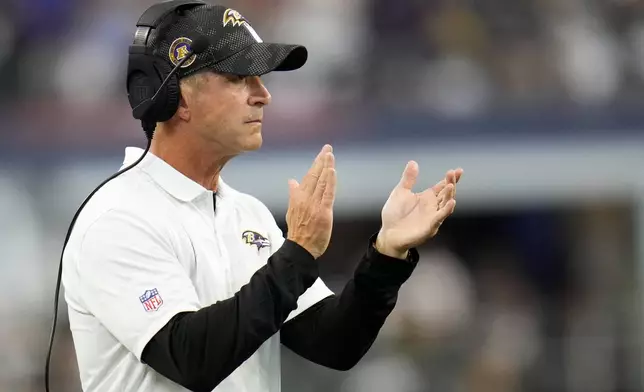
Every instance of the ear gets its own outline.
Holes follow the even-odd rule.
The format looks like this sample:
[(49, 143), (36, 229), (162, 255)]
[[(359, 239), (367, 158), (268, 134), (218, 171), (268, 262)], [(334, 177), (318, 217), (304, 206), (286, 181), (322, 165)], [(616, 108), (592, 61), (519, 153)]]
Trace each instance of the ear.
[(190, 106), (191, 102), (191, 93), (192, 93), (191, 89), (186, 87), (182, 86), (180, 90), (180, 96), (179, 103), (176, 114), (178, 119), (185, 121), (189, 121), (191, 116)]

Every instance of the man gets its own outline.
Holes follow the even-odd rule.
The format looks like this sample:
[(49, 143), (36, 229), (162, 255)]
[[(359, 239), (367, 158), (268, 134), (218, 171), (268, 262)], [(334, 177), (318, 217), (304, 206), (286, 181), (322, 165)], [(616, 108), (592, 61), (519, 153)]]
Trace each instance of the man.
[[(285, 239), (270, 212), (259, 200), (230, 188), (219, 176), (224, 165), (236, 155), (261, 148), (263, 109), (272, 99), (259, 76), (272, 71), (298, 69), (306, 60), (306, 50), (300, 46), (265, 44), (239, 12), (219, 6), (192, 4), (174, 13), (148, 39), (155, 54), (171, 68), (190, 53), (191, 36), (206, 35), (209, 49), (188, 60), (179, 72), (180, 98), (175, 114), (157, 125), (149, 154), (134, 168), (107, 184), (90, 200), (78, 218), (64, 254), (63, 282), (83, 389), (87, 391), (216, 391), (278, 392), (280, 388), (280, 342), (303, 357), (321, 365), (340, 370), (351, 369), (368, 350), (395, 303), (398, 289), (412, 272), (419, 256), (413, 248), (435, 235), (440, 225), (455, 209), (454, 189), (462, 170), (451, 171), (436, 186), (416, 195), (411, 191), (418, 173), (418, 165), (410, 161), (382, 211), (382, 230), (365, 244), (366, 252), (352, 279), (338, 296), (332, 293), (318, 277), (317, 259), (325, 252), (331, 237), (336, 178), (332, 147), (324, 146), (301, 183), (289, 180), (288, 234)], [(124, 166), (141, 157), (142, 150), (127, 148)]]

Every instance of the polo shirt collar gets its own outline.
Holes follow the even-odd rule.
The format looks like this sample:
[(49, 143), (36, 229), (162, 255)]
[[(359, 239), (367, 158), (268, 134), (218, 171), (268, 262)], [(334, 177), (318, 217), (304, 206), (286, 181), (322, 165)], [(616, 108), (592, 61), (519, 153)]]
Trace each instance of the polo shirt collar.
[[(212, 194), (213, 192), (205, 188), (191, 179), (187, 177), (166, 162), (150, 152), (148, 152), (143, 160), (137, 166), (151, 177), (158, 185), (175, 198), (185, 202), (190, 202), (205, 194)], [(125, 156), (122, 167), (125, 167), (133, 163), (140, 158), (144, 151), (143, 149), (135, 147), (127, 147), (125, 150)], [(217, 193), (221, 196), (228, 194), (230, 190), (220, 177), (218, 184), (218, 189)]]

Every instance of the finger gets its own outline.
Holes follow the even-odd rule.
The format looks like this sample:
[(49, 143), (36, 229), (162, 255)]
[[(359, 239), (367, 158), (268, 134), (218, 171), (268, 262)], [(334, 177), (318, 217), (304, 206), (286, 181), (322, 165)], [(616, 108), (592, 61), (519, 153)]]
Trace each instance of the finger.
[(290, 179), (288, 180), (289, 192), (289, 196), (292, 198), (294, 195), (295, 190), (299, 187), (299, 183), (294, 179)]
[(454, 191), (455, 188), (453, 184), (447, 184), (447, 186), (439, 193), (438, 198), (438, 207), (439, 209), (445, 206), (448, 201), (449, 203), (449, 200), (453, 199)]
[(337, 179), (336, 170), (333, 168), (328, 168), (327, 182), (322, 197), (322, 204), (324, 207), (331, 208), (333, 207), (336, 193), (336, 189)]
[(455, 171), (456, 183), (458, 183), (463, 174), (464, 170), (461, 168), (457, 168)]
[(454, 189), (453, 191), (452, 198), (455, 198), (456, 196), (456, 185), (460, 180), (462, 176), (463, 172), (463, 170), (462, 168), (458, 168), (454, 170), (453, 169), (454, 175)]
[(311, 192), (315, 187), (315, 185), (319, 179), (326, 159), (326, 154), (332, 152), (332, 147), (327, 144), (322, 149), (313, 162), (311, 167), (307, 173), (304, 177), (302, 181), (302, 190), (307, 192)]
[(443, 190), (447, 183), (444, 178), (439, 182), (432, 187), (424, 192), (430, 191), (433, 192), (436, 196)]
[(318, 173), (318, 177), (322, 169), (326, 153), (332, 152), (332, 146), (328, 145), (324, 145), (314, 160), (311, 166), (305, 175), (305, 177), (313, 173)]
[(435, 216), (435, 226), (439, 226), (443, 223), (445, 219), (451, 215), (454, 211), (456, 203), (456, 201), (452, 199), (443, 207), (438, 210)]
[(398, 185), (398, 187), (405, 189), (411, 190), (415, 184), (419, 173), (419, 169), (418, 164), (414, 161), (410, 161), (406, 166), (403, 173), (402, 177)]
[(449, 170), (441, 181), (434, 185), (431, 189), (434, 193), (436, 195), (438, 195), (440, 191), (442, 191), (447, 184), (450, 183), (455, 182), (451, 180), (452, 176), (451, 172), (453, 170)]
[(323, 196), (328, 184), (329, 175), (330, 171), (335, 169), (324, 168), (320, 177), (315, 187), (312, 197), (314, 201), (318, 203), (322, 201)]
[[(452, 189), (449, 191), (451, 196), (449, 197), (454, 198), (455, 194), (456, 180), (456, 171), (454, 170), (449, 170), (447, 174), (447, 182), (452, 185)], [(445, 199), (444, 202), (448, 202), (446, 201), (450, 199)]]
[[(446, 182), (450, 184), (453, 184), (454, 188), (452, 192), (452, 198), (456, 197), (455, 196), (456, 188), (456, 184), (460, 178), (459, 169), (455, 170), (449, 170), (447, 173), (446, 178)], [(462, 174), (462, 169), (460, 171)]]
[(448, 170), (447, 174), (446, 172), (446, 177), (445, 179), (448, 184), (455, 184), (456, 182), (456, 175), (454, 170)]
[(316, 158), (316, 159), (313, 165), (309, 171), (302, 180), (302, 190), (310, 195), (315, 189), (315, 187), (320, 178), (320, 177), (328, 159), (327, 156), (328, 152)]
[(325, 165), (326, 168), (334, 169), (335, 167), (335, 157), (333, 153), (332, 152), (328, 152), (326, 156), (326, 160)]

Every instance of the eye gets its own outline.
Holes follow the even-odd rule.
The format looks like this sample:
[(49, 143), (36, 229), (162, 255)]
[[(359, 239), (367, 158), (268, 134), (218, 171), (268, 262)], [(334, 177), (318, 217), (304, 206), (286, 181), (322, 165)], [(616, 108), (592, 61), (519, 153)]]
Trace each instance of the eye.
[(228, 80), (233, 83), (240, 83), (245, 81), (247, 76), (235, 75), (230, 74), (226, 76)]

